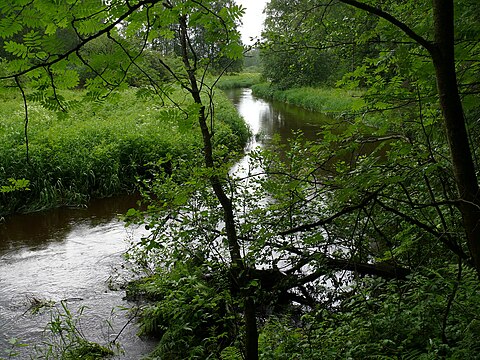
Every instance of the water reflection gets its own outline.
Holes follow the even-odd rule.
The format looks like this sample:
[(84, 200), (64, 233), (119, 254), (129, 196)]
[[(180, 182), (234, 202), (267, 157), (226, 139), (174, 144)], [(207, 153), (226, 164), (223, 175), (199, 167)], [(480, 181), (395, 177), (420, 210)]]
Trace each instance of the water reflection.
[(231, 89), (226, 91), (227, 95), (236, 107), (239, 113), (250, 127), (254, 136), (246, 149), (247, 156), (243, 157), (238, 163), (233, 166), (230, 173), (234, 174), (238, 177), (243, 177), (248, 174), (261, 173), (261, 168), (252, 169), (250, 163), (248, 153), (257, 147), (266, 146), (270, 144), (274, 136), (279, 136), (281, 144), (285, 144), (292, 136), (296, 132), (301, 131), (306, 139), (311, 140), (319, 140), (318, 133), (323, 125), (331, 123), (332, 119), (323, 114), (317, 113), (292, 105), (274, 101), (267, 101), (252, 95), (252, 90), (246, 88), (242, 89)]
[(123, 214), (130, 208), (135, 207), (139, 199), (138, 195), (133, 195), (129, 196), (124, 196), (114, 197), (107, 199), (99, 199), (91, 201), (87, 207), (83, 208), (60, 208), (51, 210), (28, 214), (10, 216), (0, 223), (0, 255), (7, 252), (17, 250), (21, 248), (34, 249), (39, 249), (44, 247), (51, 243), (64, 241), (72, 231), (74, 226), (82, 224), (88, 227), (94, 228), (99, 225), (107, 223), (118, 218), (118, 214)]
[[(49, 319), (44, 316), (34, 316), (26, 314), (29, 296), (41, 299), (58, 301), (68, 299), (72, 307), (87, 306), (91, 309), (85, 321), (85, 332), (92, 335), (102, 333), (96, 328), (100, 319), (108, 319), (112, 308), (122, 304), (122, 292), (110, 291), (107, 284), (114, 268), (121, 263), (121, 254), (126, 248), (125, 237), (139, 238), (142, 229), (137, 229), (132, 233), (128, 233), (121, 222), (117, 220), (117, 215), (136, 205), (137, 197), (121, 197), (92, 201), (86, 209), (69, 209), (63, 208), (34, 214), (13, 216), (0, 223), (0, 350), (5, 349), (9, 338), (16, 337), (31, 343), (38, 342), (43, 328)], [(226, 91), (256, 136), (249, 147), (267, 145), (274, 134), (278, 134), (284, 143), (290, 138), (293, 131), (301, 130), (308, 139), (316, 139), (321, 126), (329, 121), (327, 117), (286, 104), (266, 101), (252, 96), (250, 88)], [(150, 345), (139, 340), (135, 335), (136, 328), (131, 327), (120, 340), (126, 347), (125, 359), (139, 359)], [(125, 319), (118, 315), (113, 322), (121, 329)], [(245, 156), (244, 164), (249, 160)]]
[(253, 145), (263, 145), (268, 144), (271, 139), (275, 134), (279, 135), (282, 143), (284, 143), (292, 137), (292, 133), (296, 131), (302, 131), (306, 139), (313, 140), (318, 139), (318, 133), (323, 125), (330, 123), (333, 120), (326, 115), (306, 110), (302, 108), (292, 105), (274, 101), (266, 101), (252, 95), (251, 89), (233, 89), (226, 91), (227, 96), (231, 99), (240, 114), (249, 125), (256, 138)]

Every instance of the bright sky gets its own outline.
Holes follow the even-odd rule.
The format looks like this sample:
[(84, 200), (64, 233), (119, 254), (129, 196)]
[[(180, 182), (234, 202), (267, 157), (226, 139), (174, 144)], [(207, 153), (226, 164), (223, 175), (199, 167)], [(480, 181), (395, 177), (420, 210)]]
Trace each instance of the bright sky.
[(243, 17), (243, 26), (239, 28), (242, 34), (242, 40), (245, 45), (252, 44), (249, 37), (260, 37), (261, 32), (265, 15), (263, 14), (263, 10), (268, 0), (236, 0), (236, 3), (243, 6), (245, 9), (245, 13)]

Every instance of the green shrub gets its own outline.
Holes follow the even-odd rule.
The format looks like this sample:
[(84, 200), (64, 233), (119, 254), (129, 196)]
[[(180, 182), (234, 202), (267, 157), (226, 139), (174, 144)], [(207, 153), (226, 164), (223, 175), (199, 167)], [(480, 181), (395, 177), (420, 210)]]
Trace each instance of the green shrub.
[(336, 309), (320, 309), (304, 314), (300, 322), (295, 323), (289, 318), (271, 318), (261, 330), (259, 341), (260, 351), (260, 359), (306, 359), (310, 360), (355, 359), (420, 359), (431, 360), (444, 358), (453, 359), (480, 359), (480, 346), (476, 337), (480, 328), (480, 322), (477, 315), (479, 308), (479, 284), (473, 271), (466, 271), (460, 282), (456, 283), (455, 268), (447, 268), (426, 274), (413, 276), (405, 282), (386, 281), (379, 279), (364, 279), (361, 292), (357, 287), (357, 294), (338, 304)]
[(233, 301), (230, 296), (228, 282), (216, 276), (210, 278), (206, 275), (209, 270), (196, 267), (191, 261), (185, 264), (179, 263), (170, 271), (158, 272), (154, 275), (130, 284), (127, 290), (127, 294), (130, 298), (139, 296), (150, 301), (149, 305), (144, 308), (140, 317), (140, 326), (143, 334), (155, 335), (159, 340), (157, 347), (149, 358), (167, 360), (220, 358), (222, 351), (232, 345), (236, 337), (237, 326), (235, 320)]

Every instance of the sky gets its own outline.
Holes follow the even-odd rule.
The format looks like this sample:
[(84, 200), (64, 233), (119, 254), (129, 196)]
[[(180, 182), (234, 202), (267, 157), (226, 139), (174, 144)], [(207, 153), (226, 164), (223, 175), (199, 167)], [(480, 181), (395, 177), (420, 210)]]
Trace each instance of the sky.
[(249, 37), (258, 37), (260, 36), (263, 23), (265, 16), (263, 13), (263, 10), (268, 0), (236, 0), (236, 4), (241, 5), (245, 8), (245, 13), (243, 17), (243, 24), (240, 28), (242, 35), (242, 39), (243, 43), (247, 45), (252, 44)]

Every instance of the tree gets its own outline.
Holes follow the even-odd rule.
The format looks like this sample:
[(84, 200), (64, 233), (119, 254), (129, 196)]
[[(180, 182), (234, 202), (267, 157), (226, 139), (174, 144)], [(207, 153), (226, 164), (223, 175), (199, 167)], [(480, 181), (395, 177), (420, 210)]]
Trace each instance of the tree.
[[(273, 44), (278, 40), (282, 43), (325, 52), (335, 49), (341, 54), (353, 56), (353, 71), (347, 73), (341, 83), (348, 86), (365, 88), (365, 107), (359, 110), (367, 117), (373, 118), (378, 114), (394, 117), (403, 116), (411, 121), (420, 121), (423, 125), (436, 106), (441, 112), (449, 153), (450, 164), (445, 164), (445, 169), (452, 169), (454, 181), (457, 191), (456, 195), (446, 193), (440, 188), (449, 182), (447, 172), (442, 183), (434, 186), (431, 200), (434, 205), (440, 199), (451, 203), (461, 214), (471, 264), (480, 271), (478, 244), (479, 203), (477, 171), (471, 149), (475, 149), (475, 142), (467, 131), (474, 118), (470, 120), (465, 117), (461, 96), (465, 102), (477, 92), (474, 88), (477, 81), (473, 71), (478, 42), (472, 34), (478, 30), (478, 21), (469, 15), (474, 4), (468, 1), (439, 1), (433, 1), (433, 7), (422, 3), (405, 2), (401, 4), (347, 0), (334, 2), (300, 2), (294, 12), (288, 13), (284, 11), (286, 4), (275, 2), (271, 4), (272, 34), (266, 34)], [(401, 135), (411, 139), (412, 132), (405, 134), (406, 123), (398, 123), (403, 129), (393, 126), (394, 121), (381, 125), (377, 119), (368, 123), (376, 129), (383, 128), (383, 135), (378, 136), (379, 142), (387, 132), (387, 139)], [(422, 146), (429, 149), (431, 162), (439, 164), (439, 156), (433, 143), (434, 137), (443, 136), (440, 128), (425, 133)], [(314, 37), (315, 30), (311, 23), (313, 18), (319, 26), (324, 37)], [(457, 245), (445, 244), (456, 253), (462, 253), (458, 247), (463, 241), (454, 240)], [(274, 20), (282, 19), (280, 30), (275, 28)], [(461, 73), (462, 81), (461, 88), (456, 74)], [(444, 226), (445, 234), (455, 230)], [(434, 181), (432, 177), (426, 176), (425, 181)], [(443, 211), (438, 210), (437, 214), (441, 219)], [(407, 215), (398, 211), (395, 216)], [(427, 189), (433, 184), (424, 183)], [(413, 189), (405, 195), (416, 193)], [(289, 70), (281, 69), (284, 74)], [(295, 49), (289, 49), (296, 55)], [(289, 39), (283, 42), (285, 36)]]
[[(319, 144), (296, 140), (284, 151), (252, 153), (253, 164), (243, 179), (228, 174), (229, 155), (217, 148), (211, 101), (214, 92), (204, 78), (212, 56), (237, 58), (242, 52), (235, 26), (242, 9), (230, 5), (219, 10), (209, 2), (198, 1), (80, 2), (54, 4), (47, 0), (11, 4), (0, 24), (0, 34), (5, 40), (5, 50), (15, 57), (8, 65), (3, 80), (16, 82), (24, 100), (28, 123), (28, 102), (38, 100), (47, 107), (63, 113), (72, 105), (60, 97), (60, 89), (78, 86), (77, 68), (86, 66), (93, 75), (86, 83), (89, 96), (101, 100), (124, 84), (128, 71), (134, 68), (143, 76), (149, 90), (168, 97), (170, 84), (165, 84), (163, 76), (152, 76), (139, 61), (146, 50), (154, 43), (173, 46), (182, 61), (171, 64), (162, 58), (156, 59), (173, 81), (190, 95), (193, 105), (181, 108), (187, 116), (196, 119), (203, 139), (202, 168), (180, 159), (166, 159), (145, 190), (159, 200), (149, 207), (152, 235), (141, 244), (162, 262), (161, 254), (172, 255), (170, 261), (200, 260), (202, 281), (207, 284), (212, 278), (211, 273), (219, 269), (228, 273), (231, 295), (239, 300), (245, 331), (245, 358), (258, 359), (257, 315), (314, 309), (321, 302), (329, 316), (360, 294), (352, 285), (374, 289), (364, 297), (373, 299), (376, 290), (388, 292), (375, 278), (404, 280), (423, 265), (433, 269), (450, 260), (452, 252), (458, 259), (459, 279), (463, 262), (471, 262), (478, 271), (477, 247), (478, 201), (474, 164), (469, 150), (467, 132), (453, 65), (453, 27), (451, 9), (436, 1), (432, 17), (424, 17), (432, 11), (427, 5), (414, 2), (386, 3), (346, 1), (322, 3), (302, 2), (301, 11), (315, 15), (308, 25), (320, 22), (325, 29), (311, 38), (317, 50), (327, 50), (337, 46), (349, 56), (350, 72), (343, 81), (347, 86), (365, 86), (365, 105), (338, 127), (326, 127)], [(57, 47), (52, 39), (58, 28), (72, 30), (79, 40), (73, 44)], [(465, 60), (459, 64), (470, 89), (475, 84), (475, 66)], [(107, 59), (86, 47), (101, 39), (111, 45)], [(375, 16), (361, 31), (351, 31), (351, 23), (339, 21), (345, 16), (363, 24), (367, 12)], [(437, 97), (432, 80), (436, 80), (446, 133), (438, 127)], [(195, 37), (209, 39), (216, 44), (200, 54)], [(464, 58), (478, 50), (478, 42), (467, 37)], [(439, 326), (447, 342), (446, 326), (453, 300), (445, 305), (444, 325)], [(302, 43), (304, 34), (299, 22), (294, 44)], [(342, 8), (342, 4), (350, 5), (349, 11), (333, 14), (328, 10)], [(451, 157), (445, 156), (444, 136), (449, 139)], [(28, 32), (17, 42), (10, 37), (28, 28)], [(465, 250), (461, 229), (467, 233), (469, 253)], [(471, 4), (466, 0), (458, 5), (467, 10)], [(30, 86), (35, 89), (34, 95), (26, 96)], [(339, 275), (339, 271), (347, 271), (348, 280)], [(364, 150), (373, 141), (377, 148)], [(454, 299), (457, 290), (454, 285), (450, 297)], [(457, 185), (457, 196), (452, 190), (452, 183)], [(464, 216), (459, 223), (457, 210)], [(324, 286), (328, 279), (333, 287)]]
[[(33, 2), (21, 1), (6, 3), (2, 7), (5, 16), (0, 20), (0, 35), (4, 40), (4, 49), (14, 57), (7, 65), (6, 73), (0, 79), (6, 81), (13, 79), (22, 95), (25, 106), (25, 121), (28, 125), (28, 102), (36, 100), (51, 109), (66, 113), (70, 105), (61, 96), (59, 91), (76, 87), (79, 83), (78, 68), (85, 67), (95, 76), (86, 81), (87, 94), (96, 99), (105, 99), (111, 92), (124, 86), (127, 73), (132, 68), (137, 68), (144, 76), (152, 90), (162, 96), (168, 96), (168, 87), (141, 67), (138, 60), (154, 38), (177, 39), (182, 68), (173, 68), (162, 59), (158, 60), (178, 86), (182, 87), (191, 97), (194, 104), (183, 111), (188, 115), (196, 117), (204, 142), (203, 155), (210, 185), (223, 210), (227, 247), (230, 258), (230, 273), (234, 292), (244, 299), (243, 304), (246, 333), (246, 359), (258, 359), (257, 330), (254, 301), (246, 287), (250, 265), (242, 259), (231, 199), (225, 189), (224, 175), (218, 168), (213, 146), (214, 132), (212, 100), (213, 91), (205, 81), (206, 72), (209, 66), (223, 57), (234, 60), (241, 57), (243, 50), (236, 27), (243, 10), (231, 2), (142, 0), (138, 1), (115, 1), (105, 2), (96, 0), (56, 2), (42, 0)], [(93, 41), (107, 41), (110, 47), (107, 62), (102, 52), (84, 51)], [(77, 41), (72, 43), (55, 36), (60, 29), (76, 33)], [(128, 40), (131, 35), (140, 36), (142, 40), (141, 46), (130, 47)], [(27, 32), (18, 40), (11, 37), (23, 31)], [(202, 45), (211, 45), (208, 51), (201, 52)], [(33, 95), (26, 94), (32, 88), (36, 90)], [(211, 97), (205, 106), (204, 96)], [(199, 41), (200, 34), (205, 43)]]
[[(269, 1), (266, 7), (266, 16), (265, 27), (262, 35), (265, 39), (261, 46), (264, 76), (274, 84), (282, 88), (298, 86), (314, 86), (331, 85), (347, 71), (352, 70), (359, 65), (365, 56), (375, 54), (376, 50), (374, 44), (356, 42), (361, 34), (372, 30), (376, 22), (360, 14), (355, 14), (354, 10), (343, 8), (337, 4), (332, 4), (325, 6), (321, 3), (306, 1), (297, 1), (293, 7), (291, 2), (280, 0)], [(352, 27), (353, 22), (358, 27)]]
[(365, 11), (381, 18), (392, 24), (427, 51), (434, 65), (440, 107), (442, 111), (445, 129), (450, 151), (451, 161), (458, 193), (458, 208), (461, 212), (469, 250), (476, 270), (480, 275), (480, 197), (475, 165), (473, 160), (467, 128), (457, 80), (454, 48), (455, 50), (454, 1), (443, 1), (439, 0), (433, 1), (433, 39), (428, 39), (420, 35), (400, 19), (395, 17), (388, 12), (369, 4), (350, 0), (341, 0), (341, 2)]

